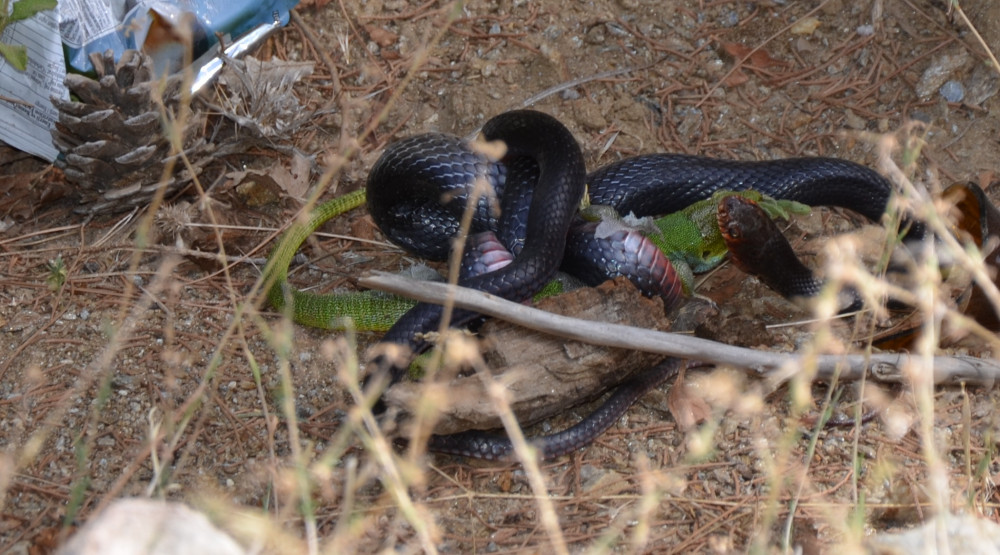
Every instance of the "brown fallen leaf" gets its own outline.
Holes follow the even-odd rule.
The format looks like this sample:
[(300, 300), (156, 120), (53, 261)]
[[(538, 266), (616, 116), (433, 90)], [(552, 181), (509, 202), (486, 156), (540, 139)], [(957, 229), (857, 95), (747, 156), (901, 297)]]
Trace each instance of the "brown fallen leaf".
[(273, 180), (275, 184), (293, 198), (298, 199), (305, 199), (309, 187), (311, 166), (308, 158), (299, 153), (295, 153), (292, 158), (290, 168), (286, 169), (283, 165), (277, 164), (271, 167), (268, 174)]
[[(1000, 210), (990, 201), (981, 187), (971, 182), (966, 184), (955, 184), (945, 190), (943, 196), (953, 204), (954, 224), (953, 233), (961, 240), (970, 240), (979, 248), (988, 251), (984, 261), (995, 284), (1000, 285), (1000, 227)], [(978, 285), (972, 283), (965, 312), (986, 328), (995, 331), (1000, 329), (1000, 317), (987, 296)]]
[(685, 378), (686, 366), (682, 365), (681, 369), (673, 386), (668, 396), (668, 408), (679, 428), (683, 432), (689, 431), (699, 424), (705, 422), (711, 414), (711, 408), (702, 396), (697, 394), (696, 388), (692, 388)]
[(786, 67), (792, 65), (785, 61), (774, 58), (764, 49), (754, 49), (743, 44), (730, 42), (728, 43), (722, 43), (722, 51), (736, 62), (746, 59), (743, 63), (743, 66), (758, 70), (763, 70), (774, 67)]
[(398, 35), (386, 29), (379, 27), (370, 25), (365, 27), (365, 28), (372, 40), (381, 47), (384, 48), (392, 45), (396, 43), (398, 39)]
[[(955, 184), (946, 189), (942, 195), (943, 199), (952, 204), (951, 217), (951, 233), (962, 242), (969, 242), (988, 253), (984, 260), (994, 282), (1000, 286), (1000, 213), (979, 185), (970, 182)], [(945, 284), (949, 289), (949, 297), (954, 299), (958, 309), (987, 329), (994, 331), (1000, 330), (1000, 317), (983, 290), (959, 267), (952, 267)], [(881, 349), (892, 350), (910, 349), (922, 328), (922, 314), (914, 312), (891, 329), (877, 335), (872, 343)], [(942, 344), (953, 344), (961, 340), (967, 332), (961, 329), (945, 330)]]
[(231, 188), (241, 200), (251, 207), (257, 207), (276, 203), (281, 197), (281, 188), (270, 171), (264, 172), (249, 170), (227, 172), (226, 177), (230, 179), (232, 184)]
[(741, 69), (736, 68), (722, 82), (724, 86), (731, 87), (735, 87), (744, 84), (749, 80), (749, 76)]
[(14, 221), (23, 221), (31, 217), (36, 203), (32, 190), (32, 184), (35, 174), (27, 173), (0, 176), (0, 216), (12, 216)]
[(40, 555), (54, 553), (65, 540), (65, 537), (75, 532), (77, 527), (73, 526), (66, 528), (53, 526), (45, 528), (38, 532), (28, 550), (28, 555)]

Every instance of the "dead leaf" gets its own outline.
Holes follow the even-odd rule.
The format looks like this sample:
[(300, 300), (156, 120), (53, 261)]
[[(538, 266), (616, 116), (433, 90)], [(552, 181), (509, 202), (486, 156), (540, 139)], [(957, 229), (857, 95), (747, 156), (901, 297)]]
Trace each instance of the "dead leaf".
[(308, 159), (297, 152), (292, 158), (290, 170), (280, 165), (273, 166), (268, 173), (278, 187), (284, 191), (293, 198), (298, 199), (304, 199), (308, 190), (311, 165)]
[(294, 62), (278, 60), (261, 61), (251, 56), (241, 59), (228, 59), (218, 83), (226, 90), (226, 102), (219, 108), (224, 116), (250, 131), (252, 136), (273, 141), (289, 137), (302, 125), (310, 121), (314, 114), (303, 108), (294, 90), (295, 84), (312, 74), (315, 65), (311, 62)]
[(0, 218), (8, 222), (7, 229), (13, 223), (26, 221), (34, 217), (38, 208), (68, 195), (74, 195), (78, 192), (75, 187), (67, 184), (58, 170), (52, 170), (51, 166), (31, 157), (14, 163), (10, 166), (0, 165), (3, 170), (13, 172), (0, 175)]
[[(282, 189), (271, 174), (254, 171), (234, 171), (225, 175), (232, 180), (232, 188), (247, 206), (254, 207), (263, 206), (277, 202), (280, 197), (279, 193)], [(275, 166), (286, 173), (289, 171), (280, 166)]]
[[(961, 240), (971, 240), (977, 247), (988, 250), (985, 261), (995, 284), (1000, 285), (1000, 249), (997, 239), (1000, 234), (1000, 212), (988, 198), (982, 188), (972, 182), (965, 184), (960, 183), (950, 186), (943, 194), (944, 198), (953, 203), (954, 226), (952, 232)], [(986, 295), (979, 286), (973, 283), (964, 312), (989, 330), (1000, 330), (1000, 318)]]
[(820, 20), (815, 17), (806, 17), (795, 22), (795, 24), (790, 28), (790, 32), (795, 35), (812, 35), (820, 25)]
[(17, 220), (23, 221), (31, 216), (34, 203), (31, 184), (36, 174), (24, 173), (12, 175), (7, 175), (0, 177), (0, 214), (11, 215)]
[(711, 408), (702, 396), (698, 395), (695, 387), (691, 386), (685, 378), (686, 368), (682, 366), (681, 370), (668, 396), (668, 408), (680, 430), (684, 432), (692, 429), (697, 425), (706, 421), (711, 414)]
[(373, 26), (366, 26), (366, 30), (373, 41), (381, 47), (384, 48), (392, 45), (396, 43), (398, 39), (398, 35), (384, 28)]
[(33, 545), (30, 546), (28, 550), (29, 555), (39, 555), (49, 553), (54, 553), (64, 540), (65, 536), (75, 532), (76, 527), (72, 526), (67, 529), (60, 527), (51, 527), (45, 528), (38, 532), (34, 539)]
[(723, 80), (723, 85), (729, 87), (735, 87), (744, 84), (749, 80), (749, 76), (741, 69), (737, 68), (729, 74), (730, 75)]
[(722, 48), (723, 52), (737, 62), (747, 58), (743, 65), (752, 69), (763, 70), (773, 67), (787, 67), (791, 63), (774, 58), (765, 49), (759, 49), (755, 50), (749, 47), (739, 43), (723, 43)]
[[(1000, 213), (979, 185), (970, 182), (951, 185), (942, 195), (943, 199), (952, 204), (951, 219), (951, 232), (960, 241), (971, 242), (988, 253), (984, 260), (995, 283), (1000, 285)], [(949, 294), (956, 302), (958, 309), (987, 329), (994, 331), (1000, 330), (1000, 319), (991, 302), (982, 289), (964, 274), (959, 267), (953, 267), (946, 281)], [(922, 329), (922, 315), (915, 311), (892, 328), (877, 335), (873, 344), (882, 349), (893, 350), (910, 349)], [(960, 340), (964, 330), (948, 330), (942, 344), (954, 343)]]
[[(0, 145), (0, 167), (11, 168), (16, 163), (25, 161), (29, 162), (33, 159), (32, 155), (18, 149), (4, 145)], [(13, 172), (5, 171), (5, 173), (20, 173), (18, 172)]]

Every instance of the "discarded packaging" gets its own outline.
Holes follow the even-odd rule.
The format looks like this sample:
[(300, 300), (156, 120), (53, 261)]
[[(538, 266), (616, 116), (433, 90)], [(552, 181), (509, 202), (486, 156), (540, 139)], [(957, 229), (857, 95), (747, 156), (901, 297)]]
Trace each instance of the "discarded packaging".
[(21, 72), (0, 61), (0, 120), (8, 124), (0, 127), (0, 140), (22, 150), (51, 161), (59, 155), (51, 140), (50, 130), (59, 115), (49, 98), (69, 99), (64, 82), (67, 70), (85, 74), (93, 71), (89, 53), (111, 50), (118, 56), (128, 49), (142, 49), (153, 57), (156, 71), (177, 71), (186, 67), (186, 43), (190, 42), (193, 52), (190, 66), (195, 72), (192, 91), (200, 91), (221, 72), (224, 57), (219, 54), (220, 39), (227, 57), (237, 58), (257, 47), (271, 32), (288, 23), (290, 11), (299, 0), (237, 0), (229, 2), (202, 0), (139, 1), (79, 0), (59, 2), (57, 9), (44, 12), (10, 26), (4, 36), (5, 41), (28, 46), (28, 70)]

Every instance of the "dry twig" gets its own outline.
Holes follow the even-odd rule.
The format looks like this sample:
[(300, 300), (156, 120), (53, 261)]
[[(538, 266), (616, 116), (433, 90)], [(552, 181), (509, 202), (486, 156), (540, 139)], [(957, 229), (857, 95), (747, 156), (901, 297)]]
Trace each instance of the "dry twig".
[[(878, 353), (870, 355), (819, 355), (809, 360), (800, 355), (747, 349), (699, 338), (620, 325), (588, 321), (549, 313), (515, 303), (471, 289), (438, 283), (420, 282), (390, 274), (379, 273), (358, 280), (362, 286), (382, 290), (424, 302), (439, 303), (450, 297), (457, 307), (473, 310), (536, 330), (570, 339), (607, 346), (639, 350), (749, 369), (766, 376), (791, 367), (802, 368), (815, 364), (818, 379), (858, 379), (870, 370), (874, 378), (886, 382), (903, 382), (912, 356), (900, 353)], [(993, 384), (1000, 375), (1000, 365), (993, 361), (964, 356), (940, 356), (934, 358), (934, 383), (962, 383)]]

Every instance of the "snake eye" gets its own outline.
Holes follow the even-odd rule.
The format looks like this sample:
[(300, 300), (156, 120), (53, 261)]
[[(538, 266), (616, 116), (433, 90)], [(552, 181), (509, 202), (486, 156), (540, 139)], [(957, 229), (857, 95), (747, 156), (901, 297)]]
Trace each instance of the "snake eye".
[(731, 238), (736, 239), (740, 239), (740, 230), (738, 226), (734, 224), (730, 224), (727, 228), (727, 233)]

